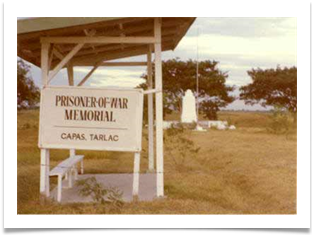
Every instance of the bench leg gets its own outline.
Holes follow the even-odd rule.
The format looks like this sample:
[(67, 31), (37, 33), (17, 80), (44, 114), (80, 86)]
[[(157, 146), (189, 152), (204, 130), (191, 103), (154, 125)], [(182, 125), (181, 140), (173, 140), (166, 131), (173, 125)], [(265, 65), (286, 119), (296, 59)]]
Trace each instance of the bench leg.
[(72, 168), (68, 173), (68, 187), (71, 188), (72, 188)]
[(66, 173), (65, 176), (65, 180), (68, 180), (68, 173)]
[(135, 153), (134, 156), (134, 165), (133, 182), (133, 198), (138, 196), (139, 188), (139, 179), (140, 163), (140, 153)]
[(74, 174), (74, 178), (76, 181), (78, 177), (78, 173), (77, 166), (74, 166), (73, 170)]
[(57, 197), (57, 201), (60, 202), (61, 202), (62, 188), (62, 177), (60, 174), (58, 177), (58, 184)]
[(83, 159), (81, 162), (81, 174), (84, 174), (84, 170)]

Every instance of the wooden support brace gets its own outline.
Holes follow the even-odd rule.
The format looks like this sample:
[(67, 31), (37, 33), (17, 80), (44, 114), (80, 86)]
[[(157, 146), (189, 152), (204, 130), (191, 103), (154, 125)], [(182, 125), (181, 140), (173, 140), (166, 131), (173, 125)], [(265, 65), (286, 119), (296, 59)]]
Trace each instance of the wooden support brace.
[(58, 45), (54, 45), (53, 52), (54, 55), (61, 60), (65, 57), (58, 47), (56, 46)]
[(101, 66), (106, 66), (110, 67), (121, 66), (147, 66), (147, 62), (104, 62), (99, 65)]
[(77, 86), (82, 86), (94, 72), (100, 65), (100, 63), (97, 63), (91, 70), (81, 81)]
[(71, 59), (84, 45), (85, 44), (81, 43), (77, 45), (60, 61), (60, 62), (53, 70), (49, 75), (49, 79), (48, 82), (50, 82), (55, 76)]

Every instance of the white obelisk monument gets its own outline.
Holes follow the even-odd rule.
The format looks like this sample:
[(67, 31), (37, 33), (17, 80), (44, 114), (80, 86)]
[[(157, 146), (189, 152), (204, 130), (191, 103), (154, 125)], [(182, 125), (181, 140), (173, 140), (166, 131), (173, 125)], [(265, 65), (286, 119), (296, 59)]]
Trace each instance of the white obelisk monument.
[(182, 107), (181, 122), (184, 123), (192, 123), (197, 121), (196, 108), (196, 103), (195, 98), (191, 90), (189, 88), (185, 93), (185, 94), (182, 100)]

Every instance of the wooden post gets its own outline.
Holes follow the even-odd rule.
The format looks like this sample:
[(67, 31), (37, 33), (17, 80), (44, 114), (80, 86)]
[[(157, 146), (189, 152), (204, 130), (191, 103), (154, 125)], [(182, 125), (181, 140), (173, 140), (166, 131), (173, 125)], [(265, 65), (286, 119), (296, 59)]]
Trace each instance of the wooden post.
[[(148, 169), (151, 172), (155, 171), (154, 170), (154, 119), (153, 100), (153, 94), (148, 94), (148, 143), (149, 164)], [(149, 90), (153, 88), (152, 71), (152, 55), (151, 57), (152, 51), (152, 47), (150, 44), (149, 47), (147, 57), (147, 64), (148, 84), (148, 88)]]
[[(70, 61), (67, 65), (68, 80), (69, 86), (74, 86), (74, 75), (73, 66)], [(75, 155), (75, 149), (70, 149), (70, 157), (76, 156)]]
[[(156, 101), (156, 160), (157, 182), (157, 197), (161, 197), (164, 196), (164, 192), (163, 157), (163, 97), (162, 92), (158, 92), (155, 99)], [(156, 41), (154, 45), (155, 50), (155, 89), (162, 91), (162, 72), (161, 49), (161, 18), (154, 18), (154, 32)]]
[[(49, 164), (49, 158), (50, 158), (48, 149), (41, 149), (41, 156), (40, 177), (40, 194), (49, 197), (50, 188), (49, 183), (49, 173), (50, 169)], [(41, 46), (41, 61), (42, 79), (43, 87), (46, 87), (48, 84), (48, 78), (49, 54), (49, 50), (50, 44), (48, 43), (43, 43)]]
[(134, 164), (133, 181), (133, 192), (132, 194), (134, 199), (136, 199), (137, 196), (138, 198), (139, 186), (139, 180), (140, 164), (140, 153), (138, 152), (137, 151), (134, 155)]
[(41, 149), (41, 158), (40, 177), (40, 192), (41, 194), (47, 196), (45, 197), (49, 197), (50, 193), (49, 174), (50, 169), (49, 164), (50, 163), (49, 158), (50, 158), (48, 149)]
[(48, 71), (49, 61), (48, 63), (49, 57), (49, 47), (50, 47), (49, 43), (42, 43), (41, 48), (41, 64), (42, 76), (42, 80), (43, 86), (47, 86), (48, 84), (48, 75), (49, 69)]

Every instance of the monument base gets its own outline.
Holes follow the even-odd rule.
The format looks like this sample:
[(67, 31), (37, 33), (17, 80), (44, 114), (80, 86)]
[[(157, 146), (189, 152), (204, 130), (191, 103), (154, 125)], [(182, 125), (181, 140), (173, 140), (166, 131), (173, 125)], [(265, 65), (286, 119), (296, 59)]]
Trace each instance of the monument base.
[(199, 131), (206, 132), (207, 130), (203, 128), (199, 125), (197, 124), (194, 130), (195, 131)]

